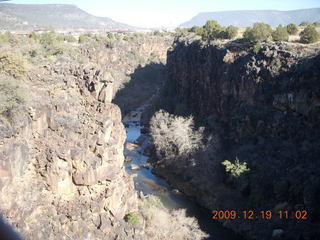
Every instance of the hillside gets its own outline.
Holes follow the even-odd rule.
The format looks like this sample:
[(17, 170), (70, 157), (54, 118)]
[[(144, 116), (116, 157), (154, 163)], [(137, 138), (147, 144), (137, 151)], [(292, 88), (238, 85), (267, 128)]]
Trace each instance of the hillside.
[(52, 27), (58, 29), (77, 29), (81, 28), (88, 29), (133, 29), (133, 27), (115, 21), (109, 18), (103, 17), (97, 17), (90, 14), (73, 5), (57, 4), (14, 4), (0, 3), (0, 29), (5, 30), (28, 30), (38, 28), (43, 28)]
[(209, 20), (217, 20), (221, 25), (225, 26), (230, 25), (234, 25), (240, 27), (246, 27), (251, 25), (256, 22), (263, 22), (272, 25), (287, 24), (292, 23), (299, 24), (303, 21), (315, 22), (320, 20), (320, 8), (315, 8), (311, 9), (305, 9), (289, 11), (263, 10), (226, 11), (218, 12), (208, 12), (200, 13), (191, 19), (191, 20), (180, 25), (180, 27), (184, 27), (201, 26), (205, 24)]

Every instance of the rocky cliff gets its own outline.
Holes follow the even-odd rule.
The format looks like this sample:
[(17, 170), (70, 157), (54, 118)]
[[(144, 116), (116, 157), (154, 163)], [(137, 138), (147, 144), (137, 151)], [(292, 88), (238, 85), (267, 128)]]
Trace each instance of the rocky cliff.
[[(142, 226), (135, 228), (124, 220), (125, 215), (138, 210), (138, 203), (132, 180), (125, 171), (123, 165), (124, 160), (123, 147), (126, 136), (119, 107), (110, 101), (127, 75), (131, 74), (136, 67), (144, 65), (151, 61), (157, 61), (164, 50), (161, 44), (157, 45), (157, 37), (139, 36), (140, 42), (133, 38), (124, 40), (125, 35), (120, 35), (110, 41), (93, 41), (81, 44), (55, 43), (55, 47), (59, 44), (62, 49), (59, 54), (45, 55), (49, 46), (41, 47), (38, 42), (30, 42), (29, 38), (17, 37), (15, 47), (8, 45), (3, 48), (17, 54), (24, 61), (18, 62), (15, 58), (9, 64), (4, 66), (7, 55), (1, 57), (0, 65), (1, 93), (5, 95), (7, 103), (1, 103), (0, 126), (0, 213), (27, 239), (145, 239)], [(9, 70), (10, 65), (21, 69), (21, 77), (13, 76)], [(23, 101), (19, 101), (22, 97), (17, 94), (24, 94)], [(18, 86), (12, 87), (11, 82), (15, 82)], [(36, 54), (29, 55), (30, 51)], [(13, 92), (8, 94), (7, 89)]]
[[(271, 210), (274, 214), (271, 220), (234, 220), (224, 221), (225, 225), (234, 229), (251, 239), (269, 239), (273, 238), (290, 239), (315, 239), (319, 234), (319, 212), (320, 181), (318, 173), (320, 169), (318, 158), (320, 153), (319, 131), (320, 115), (320, 98), (319, 69), (320, 61), (319, 48), (305, 47), (294, 44), (277, 44), (265, 45), (256, 53), (235, 41), (223, 44), (214, 44), (204, 45), (199, 41), (184, 38), (175, 42), (174, 46), (168, 53), (167, 67), (168, 71), (168, 79), (161, 98), (162, 106), (172, 113), (195, 116), (198, 125), (206, 126), (207, 139), (203, 148), (186, 159), (177, 157), (175, 161), (161, 162), (157, 167), (158, 171), (185, 192), (191, 195), (208, 208), (212, 210), (252, 210), (258, 213), (262, 210)], [(247, 163), (250, 170), (237, 178), (230, 176), (221, 164), (225, 159), (234, 163), (236, 158)], [(308, 220), (280, 219), (276, 213), (280, 210), (308, 210)]]
[[(48, 65), (40, 75), (29, 74), (31, 83), (28, 87), (31, 97), (38, 99), (30, 110), (29, 116), (23, 117), (20, 128), (14, 128), (5, 122), (1, 121), (1, 132), (2, 136), (1, 145), (1, 208), (4, 214), (21, 232), (27, 239), (95, 239), (104, 238), (107, 234), (111, 239), (118, 234), (124, 238), (129, 239), (130, 227), (124, 232), (126, 223), (120, 221), (127, 212), (134, 211), (137, 207), (137, 202), (132, 180), (128, 177), (123, 168), (123, 146), (125, 139), (125, 132), (121, 120), (121, 114), (119, 108), (115, 105), (110, 103), (111, 98), (108, 85), (95, 68), (84, 69), (76, 65), (63, 68)], [(116, 231), (115, 223), (122, 227), (122, 231)], [(89, 77), (95, 75), (95, 79)]]

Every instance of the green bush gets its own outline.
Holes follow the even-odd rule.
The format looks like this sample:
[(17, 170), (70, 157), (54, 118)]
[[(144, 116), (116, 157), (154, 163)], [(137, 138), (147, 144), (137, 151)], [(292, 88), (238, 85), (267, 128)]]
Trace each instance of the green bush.
[(239, 159), (237, 157), (234, 164), (228, 160), (223, 161), (222, 164), (224, 167), (225, 165), (225, 170), (231, 174), (231, 176), (236, 178), (241, 176), (244, 173), (250, 170), (247, 166), (247, 164), (246, 162), (240, 163)]
[(45, 49), (48, 45), (52, 45), (57, 39), (57, 36), (55, 32), (53, 31), (48, 31), (50, 32), (45, 32), (41, 34), (40, 39), (40, 44), (42, 44)]
[(43, 47), (45, 51), (45, 55), (48, 56), (56, 55), (60, 55), (64, 53), (64, 51), (63, 47), (59, 41), (63, 41), (65, 40), (65, 36), (63, 35), (58, 35), (53, 31), (47, 31), (40, 36), (40, 43)]
[(194, 26), (190, 28), (189, 31), (190, 32), (196, 33), (196, 32), (199, 27), (198, 26)]
[(267, 41), (271, 36), (272, 30), (270, 26), (270, 25), (263, 23), (255, 23), (253, 27), (251, 28), (247, 28), (245, 32), (244, 33), (244, 37), (247, 41), (252, 43), (263, 42)]
[(14, 79), (2, 78), (4, 77), (0, 78), (0, 115), (4, 116), (11, 119), (13, 115), (19, 112), (24, 108), (27, 101), (26, 95), (25, 93), (20, 86), (21, 85), (17, 82), (18, 81)]
[(316, 30), (314, 26), (308, 25), (300, 34), (300, 42), (308, 44), (309, 43), (313, 43), (318, 41), (319, 39), (319, 34)]
[(109, 32), (107, 35), (107, 38), (112, 39), (114, 39), (115, 38), (113, 33)]
[(285, 26), (279, 25), (276, 29), (276, 30), (272, 32), (272, 37), (274, 41), (288, 41), (289, 39), (289, 35), (287, 31), (287, 28)]
[(135, 213), (130, 213), (126, 215), (124, 219), (125, 219), (125, 221), (134, 226), (136, 226), (140, 225), (140, 220), (139, 216)]
[(99, 34), (95, 34), (93, 40), (94, 38), (95, 42), (100, 43), (106, 43), (104, 42), (109, 41), (108, 37), (105, 35)]
[(232, 39), (236, 37), (238, 33), (238, 28), (234, 26), (231, 25), (229, 26), (224, 30), (220, 33), (221, 37), (225, 39)]
[(19, 77), (21, 77), (25, 72), (25, 63), (24, 58), (21, 53), (9, 51), (5, 51), (0, 53), (0, 73), (10, 75), (16, 78)]
[(217, 21), (213, 20), (208, 20), (210, 21), (207, 21), (203, 28), (204, 28), (204, 33), (203, 31), (202, 38), (205, 40), (213, 40), (221, 37), (221, 33), (223, 29), (219, 24)]
[(59, 41), (72, 42), (76, 42), (77, 40), (74, 36), (70, 35), (66, 35), (61, 34), (57, 35), (56, 39)]
[(298, 28), (295, 24), (291, 23), (292, 24), (288, 24), (287, 27), (287, 31), (290, 35), (294, 35), (298, 33)]
[(83, 34), (79, 36), (79, 40), (78, 41), (80, 44), (83, 43), (89, 42), (92, 38), (92, 35), (90, 34)]
[(175, 31), (176, 36), (184, 36), (188, 34), (189, 30), (188, 28), (176, 28)]
[(63, 46), (55, 42), (54, 44), (49, 45), (45, 48), (46, 52), (46, 56), (52, 56), (61, 55), (64, 53), (64, 49)]
[(204, 28), (202, 27), (195, 26), (193, 27), (188, 31), (195, 33), (196, 35), (203, 36), (205, 32)]

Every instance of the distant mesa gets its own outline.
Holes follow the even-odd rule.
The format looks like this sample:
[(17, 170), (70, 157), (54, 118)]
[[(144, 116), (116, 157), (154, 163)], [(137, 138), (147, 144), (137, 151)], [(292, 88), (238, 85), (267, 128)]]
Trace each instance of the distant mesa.
[(137, 28), (118, 22), (106, 17), (100, 17), (94, 16), (82, 10), (75, 5), (59, 4), (22, 4), (0, 3), (0, 30), (31, 30), (44, 28), (65, 29), (84, 29), (107, 30), (133, 30)]
[(200, 13), (194, 17), (189, 21), (182, 24), (179, 26), (182, 27), (203, 26), (208, 20), (214, 20), (218, 21), (221, 25), (225, 26), (232, 25), (239, 27), (247, 27), (252, 25), (257, 22), (263, 22), (275, 26), (281, 24), (286, 25), (290, 23), (299, 24), (303, 21), (314, 22), (320, 21), (320, 8), (312, 8), (310, 9), (304, 9), (289, 11), (263, 10), (254, 10), (232, 11), (212, 12), (208, 12)]

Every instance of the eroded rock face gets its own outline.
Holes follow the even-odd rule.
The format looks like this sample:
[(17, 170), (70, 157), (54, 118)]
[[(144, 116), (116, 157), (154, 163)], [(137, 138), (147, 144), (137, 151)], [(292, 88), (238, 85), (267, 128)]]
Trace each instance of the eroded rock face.
[[(271, 239), (275, 229), (281, 229), (281, 234), (276, 233), (277, 237), (287, 239), (311, 239), (319, 235), (319, 211), (320, 190), (319, 138), (320, 110), (319, 105), (320, 81), (320, 60), (319, 49), (305, 48), (291, 44), (264, 45), (256, 55), (250, 50), (231, 43), (223, 45), (210, 45), (202, 46), (196, 41), (177, 41), (173, 49), (168, 52), (168, 77), (165, 96), (167, 111), (176, 112), (182, 109), (191, 110), (183, 113), (193, 115), (205, 125), (208, 133), (211, 137), (207, 147), (186, 159), (176, 159), (163, 169), (158, 165), (159, 171), (185, 192), (199, 199), (202, 204), (211, 209), (220, 210), (238, 210), (251, 209), (257, 211), (269, 209), (276, 213), (281, 205), (283, 210), (308, 209), (310, 218), (306, 221), (280, 221), (278, 215), (269, 221), (257, 220), (251, 221), (228, 221), (224, 224), (253, 239)], [(233, 179), (225, 172), (221, 162), (227, 159), (233, 162), (237, 158), (246, 162), (251, 170), (239, 179)], [(192, 166), (190, 160), (196, 162)]]
[(110, 103), (112, 96), (112, 82), (108, 80), (99, 68), (92, 66), (88, 67), (72, 62), (62, 64), (58, 62), (36, 70), (37, 74), (30, 73), (30, 95), (35, 101), (33, 114), (27, 118), (26, 122), (21, 128), (13, 129), (5, 125), (1, 125), (1, 132), (5, 133), (0, 143), (0, 176), (1, 186), (0, 207), (3, 214), (22, 234), (27, 239), (115, 239), (120, 236), (124, 239), (140, 239), (140, 235), (129, 225), (123, 221), (124, 214), (137, 210), (137, 200), (132, 179), (125, 172), (123, 166), (124, 159), (123, 152), (123, 147), (125, 139), (125, 131), (121, 119), (121, 113), (119, 107)]

